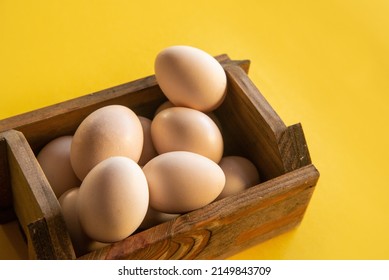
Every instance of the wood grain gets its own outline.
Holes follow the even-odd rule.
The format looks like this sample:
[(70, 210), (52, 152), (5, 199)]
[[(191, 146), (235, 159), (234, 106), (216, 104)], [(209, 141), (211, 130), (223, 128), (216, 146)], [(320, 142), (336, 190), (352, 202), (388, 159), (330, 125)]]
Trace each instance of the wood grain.
[(283, 163), (285, 172), (291, 171), (307, 165), (311, 163), (311, 159), (307, 145), (302, 127), (300, 123), (290, 126), (282, 133), (278, 139), (278, 145), (280, 153)]
[[(14, 130), (10, 130), (2, 133), (2, 137), (6, 138), (7, 146), (8, 162), (10, 169), (10, 177), (12, 188), (13, 198), (13, 206), (21, 226), (27, 237), (30, 254), (38, 256), (45, 259), (74, 259), (75, 255), (71, 243), (61, 212), (59, 204), (57, 199), (41, 169), (24, 136), (22, 133)], [(35, 235), (46, 236), (38, 242)], [(47, 255), (42, 252), (51, 252)], [(38, 248), (33, 246), (39, 244)]]
[(285, 173), (283, 164), (277, 141), (280, 135), (286, 130), (286, 126), (257, 88), (251, 81), (241, 68), (229, 64), (225, 69), (228, 79), (228, 93), (223, 103), (215, 112), (217, 116), (223, 124), (224, 138), (227, 142), (226, 145), (229, 149), (226, 154), (241, 154), (251, 159), (256, 165), (261, 172), (261, 176), (265, 181)]

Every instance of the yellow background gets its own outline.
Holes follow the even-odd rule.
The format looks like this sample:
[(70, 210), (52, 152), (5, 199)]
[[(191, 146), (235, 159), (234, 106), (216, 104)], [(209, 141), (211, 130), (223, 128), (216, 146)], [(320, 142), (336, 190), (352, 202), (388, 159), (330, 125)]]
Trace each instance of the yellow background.
[[(273, 1), (265, 0), (213, 1), (209, 0), (193, 1), (123, 1), (108, 0), (40, 1), (0, 0), (0, 119), (80, 96), (152, 74), (155, 55), (162, 49), (170, 45), (185, 44), (200, 48), (213, 55), (227, 53), (232, 59), (251, 59), (250, 77), (287, 125), (302, 122), (313, 162), (322, 174), (302, 224), (293, 230), (232, 257), (239, 259), (389, 259), (389, 172), (388, 168), (389, 72), (389, 0), (371, 0)], [(15, 223), (0, 226), (0, 258), (17, 259), (27, 257)]]

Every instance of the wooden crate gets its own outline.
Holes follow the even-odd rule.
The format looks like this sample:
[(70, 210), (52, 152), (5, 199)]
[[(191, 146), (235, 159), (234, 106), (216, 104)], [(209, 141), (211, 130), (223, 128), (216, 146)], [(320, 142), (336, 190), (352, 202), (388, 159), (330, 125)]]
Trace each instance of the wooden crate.
[(0, 121), (0, 216), (2, 223), (16, 218), (25, 237), (30, 257), (40, 259), (221, 259), (280, 234), (298, 225), (302, 220), (319, 177), (318, 171), (312, 164), (302, 128), (300, 124), (286, 126), (252, 82), (247, 75), (250, 62), (246, 60), (231, 60), (226, 54), (216, 57), (224, 67), (228, 81), (228, 91), (224, 102), (215, 112), (221, 124), (225, 143), (225, 155), (242, 155), (253, 161), (260, 172), (262, 182), (237, 195), (228, 197), (149, 229), (136, 233), (121, 241), (82, 256), (75, 255), (61, 212), (59, 204), (35, 157), (41, 148), (51, 140), (59, 136), (73, 134), (77, 127), (86, 116), (98, 108), (112, 104), (119, 104), (127, 106), (140, 116), (152, 117), (157, 107), (166, 100), (159, 87), (154, 76), (144, 78), (88, 95)]

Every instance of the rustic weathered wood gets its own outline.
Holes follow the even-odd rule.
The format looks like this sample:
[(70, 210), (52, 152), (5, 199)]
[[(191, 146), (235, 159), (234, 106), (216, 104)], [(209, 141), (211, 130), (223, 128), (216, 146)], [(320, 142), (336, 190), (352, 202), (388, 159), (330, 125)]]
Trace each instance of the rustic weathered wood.
[[(83, 259), (202, 259), (223, 258), (286, 231), (300, 223), (302, 219), (319, 176), (318, 172), (311, 162), (301, 125), (286, 126), (281, 119), (247, 76), (250, 62), (246, 60), (232, 61), (226, 54), (216, 57), (224, 67), (228, 80), (228, 90), (226, 98), (223, 103), (215, 112), (221, 124), (225, 143), (225, 154), (243, 155), (252, 160), (258, 168), (263, 182), (240, 194), (217, 201), (201, 209), (182, 215), (176, 219), (141, 232), (104, 248), (79, 257)], [(111, 104), (121, 104), (129, 107), (139, 115), (152, 117), (156, 108), (166, 100), (153, 75), (138, 80), (0, 121), (0, 151), (0, 175), (5, 176), (0, 182), (0, 193), (8, 193), (8, 197), (2, 201), (3, 205), (12, 205), (9, 198), (13, 196), (13, 206), (27, 240), (31, 257), (42, 259), (75, 259), (74, 251), (61, 214), (59, 204), (34, 155), (49, 141), (59, 136), (73, 133), (81, 121), (89, 114), (98, 108)]]
[(297, 225), (302, 219), (312, 194), (318, 178), (318, 172), (312, 164), (285, 174), (253, 187), (241, 194), (235, 195), (213, 203), (193, 212), (183, 215), (173, 220), (139, 233), (122, 241), (82, 256), (83, 259), (207, 259), (224, 258), (243, 249), (275, 236)]
[(48, 260), (53, 259), (58, 259), (59, 257), (57, 256), (53, 246), (49, 246), (54, 243), (53, 242), (50, 236), (48, 227), (45, 219), (42, 218), (27, 225), (29, 241), (28, 243), (29, 249), (29, 257), (32, 259), (38, 259), (42, 260), (44, 259)]
[[(61, 212), (59, 203), (35, 157), (31, 150), (27, 141), (22, 133), (14, 130), (9, 130), (1, 134), (7, 142), (7, 150), (10, 178), (13, 196), (13, 206), (21, 226), (26, 235), (31, 255), (36, 255), (41, 258), (71, 259), (76, 257), (75, 256), (67, 230)], [(37, 234), (48, 238), (39, 242), (35, 237)], [(42, 252), (51, 252), (47, 256)], [(32, 245), (40, 245), (35, 247)]]
[(277, 141), (280, 135), (286, 130), (286, 126), (277, 114), (248, 77), (240, 68), (233, 65), (227, 65), (225, 68), (228, 78), (228, 93), (223, 103), (215, 112), (220, 120), (223, 124), (223, 130), (227, 136), (223, 138), (229, 141), (227, 146), (232, 150), (226, 152), (230, 154), (237, 153), (238, 150), (255, 163), (261, 172), (261, 177), (266, 180), (279, 176), (285, 172)]
[(284, 167), (285, 172), (291, 171), (296, 169), (307, 165), (311, 163), (311, 160), (309, 152), (302, 127), (300, 123), (290, 126), (282, 133), (278, 139), (278, 144)]

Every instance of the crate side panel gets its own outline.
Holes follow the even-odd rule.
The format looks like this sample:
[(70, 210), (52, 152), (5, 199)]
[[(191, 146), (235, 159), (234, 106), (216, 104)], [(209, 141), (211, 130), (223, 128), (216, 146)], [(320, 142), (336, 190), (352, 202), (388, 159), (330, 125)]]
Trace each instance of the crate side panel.
[(278, 146), (277, 137), (287, 128), (284, 124), (241, 68), (230, 66), (226, 68), (228, 80), (228, 91), (225, 99), (223, 103), (215, 112), (217, 116), (222, 124), (223, 137), (226, 142), (226, 155), (242, 155), (248, 158), (255, 163), (260, 173), (263, 180), (268, 180), (285, 173), (284, 167)]
[(287, 172), (294, 170), (312, 163), (310, 155), (304, 134), (302, 127), (303, 126), (299, 123), (288, 127), (280, 136), (278, 140), (278, 144), (281, 156), (283, 161), (284, 167)]
[[(33, 240), (32, 236), (29, 236), (32, 228), (45, 230), (49, 231), (45, 233), (38, 233), (44, 236), (49, 235), (50, 239), (45, 240), (42, 244), (51, 248), (44, 251), (48, 252), (53, 251), (56, 259), (75, 259), (74, 252), (61, 212), (58, 200), (56, 198), (34, 155), (22, 133), (12, 130), (2, 133), (7, 140), (11, 182), (12, 186), (13, 200), (14, 208), (20, 224), (28, 240)], [(47, 227), (34, 227), (34, 222), (43, 221), (47, 223)], [(29, 248), (33, 250), (40, 250), (40, 248), (33, 248), (29, 243)], [(43, 254), (40, 252), (35, 252), (38, 256)], [(53, 258), (51, 255), (46, 258)]]

